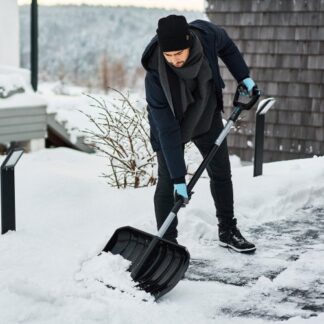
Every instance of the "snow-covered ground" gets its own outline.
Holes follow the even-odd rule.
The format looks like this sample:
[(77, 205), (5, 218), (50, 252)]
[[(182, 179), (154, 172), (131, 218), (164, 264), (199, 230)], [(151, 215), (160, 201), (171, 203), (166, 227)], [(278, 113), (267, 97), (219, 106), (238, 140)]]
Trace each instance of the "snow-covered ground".
[[(207, 179), (200, 179), (190, 204), (179, 212), (179, 242), (187, 247), (191, 255), (191, 263), (184, 279), (170, 292), (156, 302), (143, 293), (132, 290), (125, 260), (107, 255), (97, 256), (117, 228), (127, 224), (151, 233), (156, 233), (153, 209), (154, 188), (120, 190), (108, 187), (99, 175), (106, 169), (106, 161), (100, 157), (58, 147), (23, 155), (16, 168), (16, 179), (17, 231), (0, 236), (0, 323), (61, 324), (124, 323), (252, 323), (278, 323), (284, 320), (288, 324), (318, 324), (324, 321), (324, 191), (324, 157), (265, 164), (263, 177), (253, 178), (251, 166), (233, 168), (236, 215), (243, 233), (257, 245), (257, 252), (253, 255), (236, 254), (218, 246), (215, 213)], [(109, 289), (102, 283), (110, 280), (122, 288), (129, 288), (133, 293), (122, 293), (118, 290)], [(5, 157), (0, 157), (1, 164)]]

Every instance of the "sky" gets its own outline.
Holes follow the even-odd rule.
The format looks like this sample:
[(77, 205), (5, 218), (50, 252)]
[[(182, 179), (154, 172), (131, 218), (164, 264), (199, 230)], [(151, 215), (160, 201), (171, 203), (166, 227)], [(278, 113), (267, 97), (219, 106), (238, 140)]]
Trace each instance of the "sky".
[[(132, 5), (130, 6), (149, 7), (155, 7), (169, 9), (189, 10), (193, 10), (204, 11), (204, 0), (176, 0), (178, 1), (170, 0), (154, 0), (156, 1), (148, 0), (38, 0), (39, 5), (73, 4), (78, 5), (80, 4), (105, 5), (111, 5), (116, 6), (118, 5), (123, 6)], [(18, 0), (18, 5), (26, 4), (30, 4), (32, 0)]]

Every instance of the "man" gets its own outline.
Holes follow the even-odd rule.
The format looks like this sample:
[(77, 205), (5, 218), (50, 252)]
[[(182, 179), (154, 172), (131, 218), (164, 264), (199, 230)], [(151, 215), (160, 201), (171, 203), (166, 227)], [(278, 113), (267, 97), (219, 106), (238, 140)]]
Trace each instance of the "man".
[[(188, 24), (184, 16), (171, 15), (159, 20), (157, 34), (146, 47), (142, 57), (142, 63), (147, 72), (145, 80), (146, 98), (148, 105), (148, 114), (151, 130), (151, 142), (153, 150), (157, 152), (158, 166), (158, 181), (154, 197), (155, 211), (158, 229), (160, 228), (173, 206), (175, 197), (181, 196), (184, 203), (188, 203), (188, 193), (185, 179), (186, 171), (184, 156), (184, 144), (192, 140), (203, 156), (206, 156), (223, 128), (221, 113), (223, 109), (222, 92), (224, 84), (220, 74), (217, 57), (221, 58), (238, 83), (242, 80), (248, 91), (252, 91), (255, 84), (249, 76), (249, 70), (238, 49), (223, 29), (207, 21), (197, 20)], [(255, 245), (247, 241), (238, 230), (234, 216), (233, 195), (229, 157), (226, 140), (224, 141), (217, 153), (207, 167), (207, 171), (210, 178), (210, 186), (216, 209), (216, 213), (219, 223), (219, 234), (220, 246), (229, 247), (238, 252), (250, 252), (256, 250)], [(177, 243), (177, 218), (166, 232), (164, 238)]]

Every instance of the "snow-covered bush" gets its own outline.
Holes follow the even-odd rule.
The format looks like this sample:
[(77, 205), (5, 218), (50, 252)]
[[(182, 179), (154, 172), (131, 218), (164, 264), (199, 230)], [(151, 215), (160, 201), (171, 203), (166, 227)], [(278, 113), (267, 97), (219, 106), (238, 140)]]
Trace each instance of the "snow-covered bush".
[(139, 107), (138, 102), (131, 102), (129, 93), (125, 94), (118, 90), (112, 89), (118, 96), (115, 102), (108, 102), (101, 98), (99, 99), (92, 96), (88, 95), (94, 102), (91, 106), (99, 110), (96, 118), (90, 114), (85, 114), (90, 120), (95, 127), (91, 130), (88, 129), (84, 131), (88, 138), (87, 139), (96, 150), (104, 154), (107, 158), (109, 165), (109, 171), (103, 175), (111, 186), (119, 188), (131, 187), (136, 188), (154, 185), (156, 182), (155, 159), (155, 154), (152, 149), (149, 138), (149, 127), (145, 107)]

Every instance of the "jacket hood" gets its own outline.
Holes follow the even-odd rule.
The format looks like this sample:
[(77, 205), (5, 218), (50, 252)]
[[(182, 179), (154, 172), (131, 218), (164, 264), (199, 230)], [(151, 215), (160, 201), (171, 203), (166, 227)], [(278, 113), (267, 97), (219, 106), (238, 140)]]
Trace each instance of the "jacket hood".
[(152, 69), (149, 66), (150, 59), (158, 44), (158, 39), (157, 35), (155, 35), (150, 42), (146, 47), (142, 55), (141, 62), (144, 69), (148, 71)]

